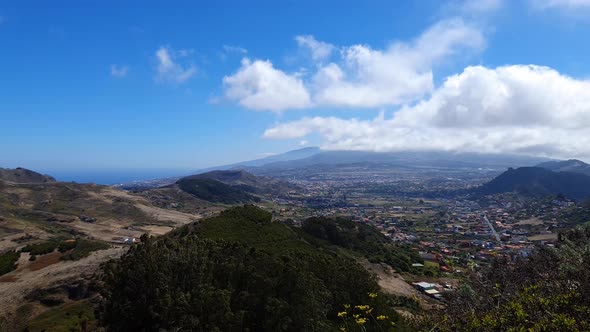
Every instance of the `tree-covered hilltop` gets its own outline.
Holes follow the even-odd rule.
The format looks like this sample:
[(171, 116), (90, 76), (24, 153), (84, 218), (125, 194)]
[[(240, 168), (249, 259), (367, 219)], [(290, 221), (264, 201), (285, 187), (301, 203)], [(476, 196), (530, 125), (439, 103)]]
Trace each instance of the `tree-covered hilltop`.
[(121, 259), (111, 261), (105, 265), (102, 279), (104, 300), (99, 309), (100, 322), (110, 331), (142, 330), (147, 331), (170, 330), (210, 331), (332, 331), (344, 328), (350, 331), (390, 331), (395, 324), (396, 332), (405, 330), (403, 322), (393, 309), (392, 299), (381, 293), (374, 277), (353, 259), (328, 249), (310, 244), (295, 230), (286, 225), (271, 221), (271, 214), (253, 206), (245, 206), (228, 210), (215, 217), (182, 227), (166, 236), (158, 238), (142, 237), (142, 243), (133, 246)]
[(184, 178), (176, 182), (180, 189), (200, 199), (211, 202), (229, 204), (256, 202), (261, 201), (258, 197), (251, 195), (236, 187), (231, 186), (216, 180), (211, 179), (191, 178)]
[(555, 248), (547, 247), (539, 247), (530, 257), (511, 260), (498, 260), (487, 270), (473, 273), (469, 283), (462, 286), (455, 297), (451, 299), (446, 309), (436, 317), (428, 317), (422, 328), (429, 329), (437, 325), (437, 331), (590, 331), (590, 279), (587, 274), (590, 269), (590, 223), (560, 234), (559, 243)]
[(408, 248), (392, 244), (391, 240), (386, 237), (375, 228), (369, 225), (356, 222), (348, 219), (339, 218), (313, 217), (305, 220), (302, 224), (302, 231), (317, 239), (326, 241), (330, 244), (354, 251), (363, 255), (371, 262), (386, 263), (399, 271), (408, 272), (412, 271), (412, 263), (423, 263), (423, 260), (417, 252)]

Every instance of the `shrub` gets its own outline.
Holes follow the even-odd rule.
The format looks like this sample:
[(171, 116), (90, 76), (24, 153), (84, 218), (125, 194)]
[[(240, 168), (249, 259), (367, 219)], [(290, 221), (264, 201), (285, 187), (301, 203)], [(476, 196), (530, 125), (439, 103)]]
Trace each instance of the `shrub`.
[(0, 255), (0, 275), (2, 275), (10, 272), (16, 269), (16, 263), (20, 257), (20, 253), (13, 250), (12, 251), (8, 251)]
[(39, 243), (34, 244), (30, 244), (24, 247), (21, 251), (24, 252), (28, 252), (32, 255), (42, 255), (50, 253), (54, 251), (58, 246), (59, 242), (50, 240), (51, 241), (47, 241)]

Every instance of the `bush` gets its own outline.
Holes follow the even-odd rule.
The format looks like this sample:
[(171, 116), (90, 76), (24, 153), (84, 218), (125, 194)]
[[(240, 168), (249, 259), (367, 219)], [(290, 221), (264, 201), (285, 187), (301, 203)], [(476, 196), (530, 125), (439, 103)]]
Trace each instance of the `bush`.
[(75, 240), (68, 240), (60, 243), (58, 247), (58, 251), (63, 253), (64, 252), (74, 249), (76, 247), (77, 241)]
[(28, 252), (32, 255), (42, 255), (50, 253), (54, 251), (58, 246), (59, 242), (55, 241), (45, 241), (45, 242), (34, 244), (30, 244), (24, 247), (21, 251), (24, 252)]
[(59, 250), (63, 252), (70, 250), (70, 252), (61, 257), (62, 260), (78, 260), (89, 256), (91, 252), (110, 248), (110, 245), (104, 242), (95, 240), (82, 239), (78, 239), (74, 242), (62, 242), (63, 246), (61, 244)]
[(587, 274), (590, 269), (590, 227), (580, 227), (560, 235), (560, 240), (556, 248), (540, 247), (528, 258), (521, 258), (516, 260), (500, 259), (494, 262), (488, 270), (472, 275), (469, 283), (462, 285), (445, 310), (437, 317), (430, 317), (423, 328), (431, 329), (434, 321), (439, 321), (438, 331), (590, 331), (590, 279)]
[(20, 253), (13, 250), (12, 251), (8, 251), (0, 255), (0, 275), (2, 275), (10, 272), (16, 269), (16, 263), (20, 257)]

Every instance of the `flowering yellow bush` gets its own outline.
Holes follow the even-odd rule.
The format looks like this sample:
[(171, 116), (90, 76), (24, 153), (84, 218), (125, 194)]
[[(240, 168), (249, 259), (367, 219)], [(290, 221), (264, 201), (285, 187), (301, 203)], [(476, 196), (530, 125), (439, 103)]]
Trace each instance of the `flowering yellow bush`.
[(367, 321), (367, 319), (365, 318), (358, 318), (355, 320), (357, 324), (362, 325), (366, 323)]
[[(342, 319), (344, 325), (340, 326), (340, 331), (346, 332), (359, 331), (365, 332), (374, 330), (381, 331), (392, 331), (391, 328), (396, 325), (394, 322), (390, 321), (387, 315), (382, 314), (375, 316), (373, 314), (374, 308), (369, 304), (361, 304), (352, 306), (349, 304), (344, 304), (343, 307), (345, 309), (337, 314), (340, 319)], [(367, 294), (370, 302), (378, 297), (378, 294), (372, 292)]]

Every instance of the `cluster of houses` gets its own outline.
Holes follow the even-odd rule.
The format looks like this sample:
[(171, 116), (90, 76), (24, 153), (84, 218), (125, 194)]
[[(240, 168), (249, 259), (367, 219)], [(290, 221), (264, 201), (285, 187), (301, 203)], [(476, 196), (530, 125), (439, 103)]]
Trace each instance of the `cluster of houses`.
[(450, 291), (452, 290), (452, 286), (448, 284), (441, 285), (437, 283), (419, 282), (414, 282), (412, 285), (418, 290), (422, 293), (430, 297), (438, 300), (442, 300), (443, 296), (442, 295), (443, 292)]

